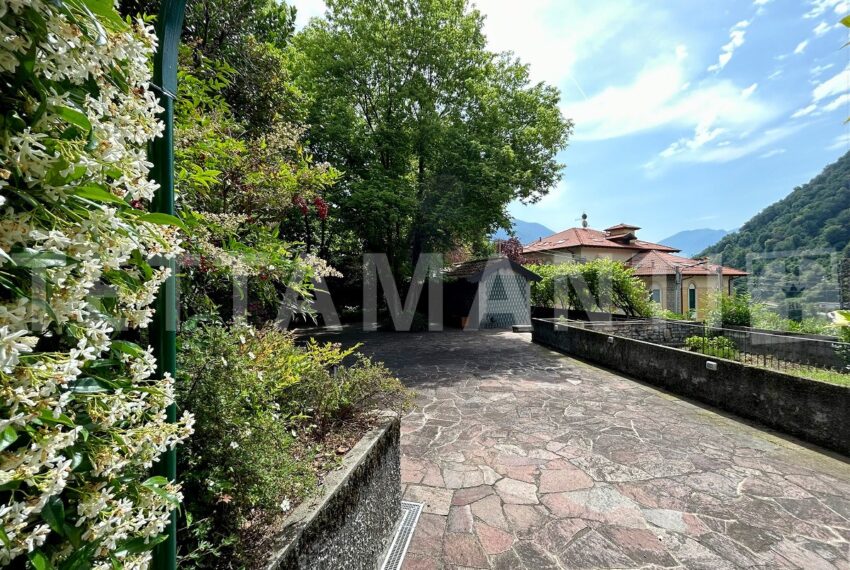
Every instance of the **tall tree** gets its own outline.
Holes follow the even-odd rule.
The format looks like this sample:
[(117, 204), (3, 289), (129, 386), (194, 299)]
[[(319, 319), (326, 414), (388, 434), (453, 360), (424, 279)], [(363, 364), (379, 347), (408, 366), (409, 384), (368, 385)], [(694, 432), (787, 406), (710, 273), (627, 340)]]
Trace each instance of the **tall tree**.
[(343, 169), (346, 177), (327, 197), (334, 203), (331, 213), (339, 228), (355, 234), (366, 251), (386, 252), (396, 273), (404, 273), (424, 250), (444, 251), (460, 243), (471, 243), (509, 222), (505, 208), (512, 200), (537, 201), (560, 179), (561, 166), (554, 157), (566, 144), (572, 125), (559, 111), (559, 91), (550, 85), (530, 83), (528, 68), (511, 55), (489, 52), (482, 29), (483, 17), (464, 0), (329, 0), (326, 20), (316, 20), (295, 38), (294, 79), (309, 101), (308, 138), (317, 157)]

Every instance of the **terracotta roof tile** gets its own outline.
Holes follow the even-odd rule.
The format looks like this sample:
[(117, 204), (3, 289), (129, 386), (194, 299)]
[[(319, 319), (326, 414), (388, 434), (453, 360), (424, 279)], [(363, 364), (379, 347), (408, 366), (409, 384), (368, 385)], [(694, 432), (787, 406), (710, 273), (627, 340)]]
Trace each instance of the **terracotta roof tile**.
[(641, 229), (640, 227), (624, 223), (620, 223), (605, 229), (605, 231), (609, 232), (622, 229), (637, 230)]
[(636, 275), (642, 276), (675, 274), (677, 266), (681, 268), (682, 275), (713, 275), (717, 273), (718, 268), (722, 268), (722, 275), (727, 276), (745, 276), (749, 273), (736, 269), (722, 266), (704, 261), (687, 258), (660, 251), (647, 251), (636, 254), (625, 263), (634, 269)]
[(631, 242), (625, 242), (612, 239), (606, 232), (588, 228), (570, 228), (523, 246), (524, 253), (528, 253), (577, 247), (590, 247), (611, 248), (633, 250), (655, 250), (671, 252), (679, 252), (676, 248), (641, 240), (635, 240)]
[(471, 282), (478, 282), (484, 277), (486, 273), (503, 269), (509, 269), (530, 281), (540, 281), (541, 277), (517, 263), (503, 256), (471, 260), (455, 264), (444, 270), (443, 274), (446, 278), (453, 279), (464, 279)]

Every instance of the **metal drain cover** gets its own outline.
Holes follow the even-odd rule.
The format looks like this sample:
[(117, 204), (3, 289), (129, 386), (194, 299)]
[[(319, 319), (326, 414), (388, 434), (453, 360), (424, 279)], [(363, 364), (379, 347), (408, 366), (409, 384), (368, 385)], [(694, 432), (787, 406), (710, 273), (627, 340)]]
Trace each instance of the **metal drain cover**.
[(399, 570), (403, 562), (416, 526), (419, 517), (424, 505), (420, 503), (401, 501), (401, 514), (398, 528), (380, 570)]

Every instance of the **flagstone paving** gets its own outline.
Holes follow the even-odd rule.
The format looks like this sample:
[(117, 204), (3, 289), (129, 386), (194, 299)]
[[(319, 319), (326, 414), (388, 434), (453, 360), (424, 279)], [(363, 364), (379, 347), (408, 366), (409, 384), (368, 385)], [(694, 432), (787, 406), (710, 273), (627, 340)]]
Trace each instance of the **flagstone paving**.
[(416, 407), (402, 422), (402, 479), (405, 499), (426, 504), (405, 560), (405, 569), (491, 568), (539, 570), (577, 568), (763, 568), (850, 569), (850, 462), (841, 458), (683, 400), (621, 376), (563, 356), (531, 343), (529, 334), (454, 331), (441, 333), (360, 333), (364, 351), (380, 358), (416, 391)]

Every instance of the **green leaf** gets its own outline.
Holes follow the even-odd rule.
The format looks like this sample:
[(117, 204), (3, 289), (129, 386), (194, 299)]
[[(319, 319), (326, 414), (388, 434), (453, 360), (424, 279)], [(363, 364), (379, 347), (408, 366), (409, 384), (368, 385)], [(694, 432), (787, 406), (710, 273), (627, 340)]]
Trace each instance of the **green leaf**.
[(18, 434), (16, 430), (11, 426), (7, 426), (0, 434), (0, 451), (4, 450), (17, 440)]
[(144, 538), (136, 538), (125, 541), (119, 544), (115, 555), (119, 557), (129, 554), (137, 554), (151, 550), (158, 544), (167, 539), (168, 535), (161, 535), (152, 539), (146, 543)]
[(119, 30), (125, 30), (129, 27), (121, 18), (119, 14), (115, 11), (113, 2), (110, 0), (82, 0), (82, 3), (94, 14), (113, 27)]
[(61, 118), (71, 124), (81, 129), (84, 133), (88, 133), (93, 128), (86, 114), (80, 110), (65, 106), (54, 106), (54, 112)]
[(92, 377), (80, 377), (70, 384), (70, 390), (75, 393), (81, 393), (85, 394), (111, 392), (113, 388), (108, 384), (102, 381)]
[(175, 216), (162, 213), (148, 213), (139, 216), (140, 221), (161, 225), (175, 226), (185, 230), (185, 226), (181, 220)]
[(59, 414), (58, 416), (54, 416), (53, 412), (49, 410), (44, 410), (38, 417), (41, 421), (50, 424), (59, 424), (64, 425), (72, 428), (77, 426), (67, 415), (63, 414)]
[(52, 530), (61, 536), (64, 536), (65, 516), (64, 505), (61, 499), (57, 495), (49, 498), (41, 512), (41, 516)]
[(0, 541), (7, 547), (5, 548), (11, 549), (11, 541), (9, 540), (8, 536), (5, 531), (1, 526), (0, 528)]
[(29, 248), (13, 248), (10, 254), (11, 259), (16, 265), (27, 268), (36, 269), (42, 269), (69, 266), (74, 259), (60, 253)]
[(12, 480), (0, 485), (0, 491), (6, 491), (18, 489), (22, 483), (21, 480)]
[(152, 486), (147, 487), (157, 495), (163, 499), (175, 508), (179, 508), (180, 503), (176, 495), (170, 493), (162, 487)]
[(840, 20), (840, 23), (846, 26), (846, 27), (850, 27), (850, 15), (846, 16)]
[(75, 548), (79, 548), (82, 543), (81, 534), (82, 536), (82, 529), (72, 525), (65, 524), (63, 527), (64, 533), (67, 537), (69, 541)]
[(49, 560), (43, 552), (39, 551), (34, 551), (28, 554), (29, 560), (33, 567), (37, 570), (50, 570), (53, 568)]
[(102, 186), (94, 183), (88, 183), (80, 186), (75, 190), (74, 194), (79, 197), (93, 201), (98, 202), (114, 203), (126, 206), (127, 202), (106, 189)]
[(93, 467), (89, 459), (88, 455), (80, 451), (76, 450), (72, 452), (71, 458), (72, 462), (70, 467), (72, 471), (80, 473), (88, 471)]
[(153, 476), (148, 479), (141, 484), (146, 487), (163, 486), (168, 484), (168, 479), (163, 476)]
[(120, 340), (115, 340), (111, 342), (111, 348), (119, 353), (126, 354), (133, 357), (142, 357), (145, 353), (143, 348), (137, 344), (132, 342)]

